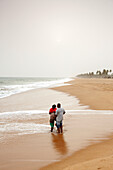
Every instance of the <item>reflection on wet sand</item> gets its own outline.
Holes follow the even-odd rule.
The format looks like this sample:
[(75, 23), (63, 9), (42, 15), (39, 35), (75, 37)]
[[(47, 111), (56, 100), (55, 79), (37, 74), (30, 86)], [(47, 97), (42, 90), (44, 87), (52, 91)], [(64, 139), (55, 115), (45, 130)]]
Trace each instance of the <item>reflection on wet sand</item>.
[(58, 152), (62, 155), (66, 154), (68, 151), (66, 142), (65, 142), (63, 134), (52, 134), (54, 133), (51, 134), (52, 138), (53, 145), (54, 147), (57, 151)]

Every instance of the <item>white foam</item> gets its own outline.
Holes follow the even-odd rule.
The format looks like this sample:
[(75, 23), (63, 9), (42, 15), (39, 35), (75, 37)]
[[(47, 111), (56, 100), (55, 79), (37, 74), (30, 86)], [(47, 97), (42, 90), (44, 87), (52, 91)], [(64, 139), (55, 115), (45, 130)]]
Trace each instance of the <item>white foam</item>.
[(112, 115), (113, 113), (113, 111), (111, 110), (92, 110), (89, 109), (85, 110), (67, 110), (67, 113), (77, 115), (98, 115), (100, 114), (103, 115), (101, 114), (106, 115)]
[(18, 133), (18, 135), (26, 134), (41, 133), (47, 133), (49, 131), (49, 127), (51, 126), (42, 124), (31, 123), (8, 123), (10, 124), (0, 125), (0, 130), (3, 134), (3, 132), (13, 133), (15, 133), (13, 134)]
[[(49, 121), (48, 123), (49, 117), (48, 110), (28, 110), (24, 111), (6, 112), (0, 113), (0, 142), (6, 140), (7, 138), (11, 138), (17, 135), (33, 134), (35, 133), (39, 134), (40, 133), (49, 133), (50, 129)], [(88, 120), (88, 116), (81, 116), (84, 115), (90, 115), (89, 119), (90, 118), (94, 115), (104, 115), (108, 116), (105, 118), (109, 118), (110, 115), (113, 115), (113, 111), (97, 110), (66, 110), (65, 118), (72, 115), (76, 115), (78, 115), (74, 117), (72, 116), (72, 119), (79, 119), (87, 117)]]
[(69, 84), (65, 84), (63, 83), (73, 80), (70, 78), (67, 78), (58, 80), (50, 81), (44, 81), (36, 82), (31, 84), (19, 85), (9, 85), (0, 87), (0, 98), (2, 98), (10, 96), (14, 94), (15, 94), (27, 91), (38, 88), (48, 88), (60, 86), (71, 85)]
[(8, 117), (12, 116), (16, 116), (15, 115), (19, 116), (23, 115), (22, 116), (26, 115), (27, 116), (35, 114), (33, 115), (40, 115), (38, 116), (42, 115), (42, 117), (45, 113), (45, 116), (48, 112), (48, 110), (27, 110), (25, 111), (18, 111), (8, 112), (4, 112), (0, 113), (0, 118), (4, 116), (7, 116), (5, 117), (10, 116)]
[[(48, 116), (49, 111), (47, 110), (27, 110), (23, 111), (18, 111), (8, 112), (4, 112), (0, 113), (0, 118), (4, 117), (5, 115), (5, 119), (7, 116), (8, 118), (13, 116), (17, 116), (15, 115), (20, 116), (26, 116), (35, 115), (43, 117), (44, 116)], [(87, 114), (85, 115), (90, 114), (113, 114), (113, 111), (111, 110), (92, 110), (88, 109), (86, 110), (66, 110), (66, 113), (73, 114), (81, 114), (79, 115)]]
[(12, 122), (5, 120), (7, 121), (1, 124), (0, 122), (0, 142), (6, 141), (7, 139), (12, 138), (16, 136), (21, 135), (36, 134), (49, 133), (50, 127), (50, 125), (46, 124), (41, 124), (35, 123), (31, 122), (33, 123), (25, 122), (23, 120), (22, 124), (21, 122)]
[[(48, 111), (42, 110), (34, 110), (30, 111), (26, 110), (28, 111), (22, 111), (8, 112), (0, 113), (0, 141), (3, 141), (7, 139), (7, 138), (11, 138), (17, 135), (33, 134), (35, 133), (39, 134), (40, 133), (48, 133), (50, 129), (50, 125), (48, 125), (48, 121), (47, 121), (49, 116)], [(45, 119), (46, 117), (46, 121), (44, 121)], [(39, 120), (41, 119), (42, 121)]]
[(29, 121), (28, 120), (32, 121), (36, 119), (39, 120), (37, 119), (44, 118), (48, 118), (49, 116), (47, 109), (46, 111), (44, 110), (31, 110), (33, 111), (29, 110), (30, 111), (26, 110), (28, 111), (20, 111), (10, 112), (6, 112), (0, 113), (0, 121), (1, 119), (0, 123), (2, 122), (6, 122), (17, 121), (15, 122), (23, 120), (25, 121)]
[(57, 162), (61, 160), (46, 160), (34, 159), (28, 159), (22, 160), (24, 159), (21, 159), (17, 160), (12, 160), (10, 161), (17, 162)]

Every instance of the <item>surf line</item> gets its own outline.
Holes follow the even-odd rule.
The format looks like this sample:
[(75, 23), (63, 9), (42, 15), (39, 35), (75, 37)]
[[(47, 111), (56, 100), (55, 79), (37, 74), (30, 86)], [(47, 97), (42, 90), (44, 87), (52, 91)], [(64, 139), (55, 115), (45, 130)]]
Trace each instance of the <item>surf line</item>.
[[(87, 109), (85, 110), (66, 110), (67, 113), (78, 114), (87, 114), (85, 115), (90, 114), (113, 114), (113, 111), (111, 110), (91, 110)], [(23, 114), (30, 114), (28, 115), (33, 114), (37, 114), (35, 115), (40, 114), (47, 114), (48, 112), (48, 110), (23, 110), (25, 111), (20, 110), (20, 111), (5, 112), (1, 112), (0, 115), (0, 116), (5, 115), (6, 115), (10, 114), (8, 115), (15, 114), (13, 115), (18, 114), (16, 115)]]
[(26, 160), (22, 160), (20, 159), (18, 160), (10, 160), (13, 162), (30, 162), (28, 161), (33, 162), (57, 162), (61, 160), (38, 160), (32, 159), (28, 160), (30, 159)]

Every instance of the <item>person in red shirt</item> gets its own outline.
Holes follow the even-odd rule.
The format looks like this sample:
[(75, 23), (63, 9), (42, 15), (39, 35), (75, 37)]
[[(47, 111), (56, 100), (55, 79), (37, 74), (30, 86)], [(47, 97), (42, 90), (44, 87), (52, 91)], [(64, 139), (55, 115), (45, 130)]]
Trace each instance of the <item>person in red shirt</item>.
[(51, 132), (53, 132), (54, 126), (54, 122), (56, 117), (55, 114), (57, 109), (55, 104), (51, 106), (53, 107), (51, 108), (50, 108), (49, 112), (50, 116), (50, 120)]

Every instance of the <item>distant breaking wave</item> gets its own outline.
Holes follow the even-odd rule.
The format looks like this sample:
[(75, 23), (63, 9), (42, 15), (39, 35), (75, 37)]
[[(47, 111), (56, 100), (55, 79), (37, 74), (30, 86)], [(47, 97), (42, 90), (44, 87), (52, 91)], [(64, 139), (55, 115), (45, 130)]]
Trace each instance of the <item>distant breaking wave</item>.
[(45, 78), (44, 80), (44, 78), (35, 79), (35, 78), (30, 81), (28, 78), (24, 78), (22, 79), (21, 77), (21, 81), (16, 81), (19, 79), (15, 78), (11, 79), (13, 78), (8, 78), (8, 81), (7, 79), (1, 80), (3, 78), (0, 78), (0, 98), (2, 98), (10, 96), (14, 94), (15, 94), (31, 90), (39, 88), (47, 88), (61, 86), (68, 85), (70, 84), (64, 84), (64, 82), (67, 82), (72, 80), (71, 78), (57, 79), (52, 79), (52, 80), (48, 78), (49, 79)]

